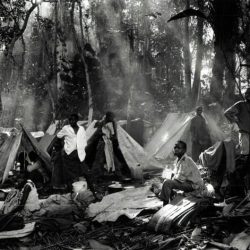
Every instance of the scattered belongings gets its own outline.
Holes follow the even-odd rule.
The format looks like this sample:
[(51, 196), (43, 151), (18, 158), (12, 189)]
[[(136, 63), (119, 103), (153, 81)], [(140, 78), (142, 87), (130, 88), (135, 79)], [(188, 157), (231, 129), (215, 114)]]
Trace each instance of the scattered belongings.
[(115, 183), (108, 186), (108, 190), (110, 194), (112, 193), (119, 192), (123, 190), (124, 190), (124, 188), (119, 182), (115, 182)]
[(249, 249), (250, 243), (250, 233), (249, 228), (248, 230), (244, 230), (244, 231), (240, 233), (235, 235), (235, 236), (230, 244), (230, 246), (240, 250), (244, 250)]
[[(150, 190), (150, 186), (141, 186), (142, 172), (146, 168), (145, 161), (148, 157), (143, 148), (136, 145), (131, 138), (118, 127), (118, 138), (124, 156), (128, 164), (132, 166), (133, 177), (137, 179), (125, 178), (120, 182), (99, 184), (97, 190), (105, 189), (101, 193), (106, 195), (101, 202), (96, 202), (92, 193), (88, 189), (85, 181), (76, 182), (73, 186), (74, 193), (62, 194), (53, 194), (40, 202), (41, 208), (29, 218), (33, 223), (24, 225), (25, 221), (23, 217), (23, 228), (0, 232), (0, 249), (5, 249), (4, 240), (1, 235), (6, 238), (16, 238), (28, 235), (29, 243), (24, 244), (29, 250), (37, 246), (43, 249), (85, 249), (148, 250), (179, 249), (183, 250), (194, 249), (249, 249), (250, 243), (250, 205), (249, 196), (242, 198), (238, 197), (224, 200), (222, 204), (213, 204), (213, 198), (204, 198), (176, 196), (172, 203), (162, 207), (162, 202)], [(0, 156), (5, 160), (0, 163), (0, 177), (3, 176), (3, 180), (7, 179), (6, 173), (9, 168), (11, 159), (14, 159), (20, 145), (27, 146), (38, 153), (44, 162), (44, 155), (50, 160), (48, 150), (54, 137), (54, 131), (45, 134), (38, 143), (23, 127), (21, 134), (10, 135), (3, 144)], [(21, 240), (16, 239), (7, 243), (10, 250), (12, 243), (17, 242), (15, 246), (22, 246)], [(222, 154), (214, 159), (221, 163), (223, 149), (225, 142), (223, 141), (220, 147)], [(164, 145), (157, 152), (158, 157), (166, 149)], [(207, 161), (217, 170), (217, 165), (212, 164), (209, 157)], [(183, 130), (187, 124), (183, 124)], [(150, 166), (153, 160), (148, 162)], [(54, 125), (54, 130), (58, 129)], [(203, 169), (200, 171), (208, 171)], [(3, 197), (7, 195), (3, 193)]]
[(26, 236), (30, 234), (34, 231), (35, 227), (35, 222), (33, 222), (25, 224), (24, 228), (15, 230), (8, 231), (4, 231), (0, 232), (0, 239), (15, 238), (21, 238)]
[(12, 214), (1, 214), (0, 217), (0, 232), (6, 231), (10, 231), (17, 230), (24, 228), (24, 221), (22, 217)]
[(141, 211), (146, 210), (155, 210), (161, 207), (162, 203), (150, 190), (150, 186), (138, 187), (140, 188), (130, 189), (126, 190), (105, 196), (101, 202), (90, 204), (87, 210), (88, 216), (99, 222), (111, 221), (115, 221), (122, 215), (124, 215), (131, 219), (136, 217)]
[[(167, 233), (169, 233), (173, 228), (173, 227), (177, 228), (178, 227), (185, 227), (187, 224), (193, 217), (197, 212), (197, 211), (201, 205), (202, 200), (201, 198), (193, 197), (194, 196), (186, 197), (178, 195), (170, 202), (172, 203), (168, 204), (162, 208), (156, 213), (153, 216), (149, 222), (149, 223), (148, 227), (156, 232)], [(204, 203), (202, 203), (202, 209), (204, 209)]]

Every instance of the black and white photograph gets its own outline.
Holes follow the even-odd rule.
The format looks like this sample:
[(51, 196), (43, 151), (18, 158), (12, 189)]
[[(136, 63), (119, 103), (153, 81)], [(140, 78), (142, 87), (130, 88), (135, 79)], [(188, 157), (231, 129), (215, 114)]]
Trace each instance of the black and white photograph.
[(0, 0), (0, 250), (250, 250), (250, 0)]

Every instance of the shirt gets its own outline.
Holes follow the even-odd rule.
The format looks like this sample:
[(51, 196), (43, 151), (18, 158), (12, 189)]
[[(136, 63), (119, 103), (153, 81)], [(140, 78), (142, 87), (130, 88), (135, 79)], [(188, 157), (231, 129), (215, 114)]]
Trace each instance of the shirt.
[(178, 158), (175, 163), (175, 168), (174, 179), (179, 180), (177, 181), (183, 182), (187, 181), (192, 183), (193, 188), (196, 189), (201, 188), (203, 185), (203, 181), (201, 177), (200, 173), (197, 166), (190, 156), (186, 155), (188, 154), (184, 154), (180, 159), (178, 162)]
[(224, 114), (229, 121), (232, 122), (236, 122), (239, 128), (240, 132), (243, 132), (250, 133), (250, 104), (246, 101), (241, 101), (237, 102), (232, 106), (226, 110)]
[(87, 141), (85, 129), (81, 126), (80, 127), (78, 124), (79, 128), (76, 135), (74, 130), (70, 125), (66, 125), (58, 132), (57, 137), (60, 138), (64, 138), (64, 149), (67, 155), (71, 154), (74, 150), (77, 150), (78, 154), (78, 156), (81, 162), (84, 160), (86, 155), (85, 150), (86, 144), (87, 146)]

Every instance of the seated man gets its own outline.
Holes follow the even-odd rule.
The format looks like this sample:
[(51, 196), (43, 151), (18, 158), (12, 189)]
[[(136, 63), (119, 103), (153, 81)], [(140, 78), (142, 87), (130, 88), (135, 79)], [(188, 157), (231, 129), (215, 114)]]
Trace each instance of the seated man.
[(39, 158), (37, 154), (33, 151), (31, 151), (28, 156), (29, 156), (30, 163), (27, 167), (27, 178), (32, 180), (33, 182), (38, 183), (44, 183), (42, 184), (48, 183), (50, 179), (49, 178), (47, 174), (45, 169), (44, 169), (42, 161)]
[(185, 142), (179, 140), (174, 147), (174, 154), (177, 158), (175, 164), (174, 174), (171, 179), (166, 179), (163, 184), (159, 197), (163, 202), (164, 205), (168, 204), (171, 197), (171, 192), (172, 194), (173, 189), (181, 190), (185, 192), (202, 191), (203, 185), (203, 181), (200, 174), (197, 166), (190, 156), (186, 155), (186, 150), (187, 146)]

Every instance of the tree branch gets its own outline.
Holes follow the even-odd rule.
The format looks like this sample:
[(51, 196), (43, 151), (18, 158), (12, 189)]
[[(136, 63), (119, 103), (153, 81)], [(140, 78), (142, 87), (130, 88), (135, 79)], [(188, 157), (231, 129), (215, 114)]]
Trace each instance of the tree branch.
[(25, 17), (24, 22), (21, 29), (15, 32), (14, 31), (14, 35), (10, 43), (7, 47), (7, 56), (8, 54), (11, 58), (12, 56), (12, 54), (14, 46), (16, 42), (23, 34), (27, 26), (29, 18), (34, 9), (38, 6), (37, 4), (33, 4), (29, 10), (27, 12)]
[(20, 31), (21, 33), (22, 35), (25, 30), (26, 29), (29, 18), (34, 9), (39, 5), (37, 4), (33, 4), (29, 10), (27, 11), (24, 21), (23, 25)]

